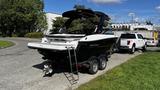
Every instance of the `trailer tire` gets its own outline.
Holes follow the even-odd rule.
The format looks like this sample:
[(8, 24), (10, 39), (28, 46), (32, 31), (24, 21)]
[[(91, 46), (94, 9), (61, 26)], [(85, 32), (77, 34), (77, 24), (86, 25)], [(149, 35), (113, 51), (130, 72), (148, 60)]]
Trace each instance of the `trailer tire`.
[(99, 61), (99, 70), (104, 70), (106, 68), (108, 59), (107, 58), (105, 55), (101, 55), (98, 57)]
[(91, 57), (89, 60), (89, 71), (87, 71), (91, 74), (96, 74), (98, 71), (98, 64), (97, 57)]

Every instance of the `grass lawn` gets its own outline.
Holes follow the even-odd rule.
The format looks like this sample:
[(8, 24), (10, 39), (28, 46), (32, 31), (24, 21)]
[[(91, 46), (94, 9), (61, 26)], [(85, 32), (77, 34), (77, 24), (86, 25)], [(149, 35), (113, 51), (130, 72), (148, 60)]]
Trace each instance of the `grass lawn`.
[(0, 48), (4, 48), (9, 47), (14, 45), (15, 44), (9, 41), (4, 41), (0, 40)]
[(101, 76), (100, 76), (93, 80), (88, 83), (85, 84), (79, 87), (77, 90), (160, 90), (160, 52), (147, 52), (145, 53), (140, 55), (130, 60), (125, 63), (120, 65), (109, 71), (105, 74)]

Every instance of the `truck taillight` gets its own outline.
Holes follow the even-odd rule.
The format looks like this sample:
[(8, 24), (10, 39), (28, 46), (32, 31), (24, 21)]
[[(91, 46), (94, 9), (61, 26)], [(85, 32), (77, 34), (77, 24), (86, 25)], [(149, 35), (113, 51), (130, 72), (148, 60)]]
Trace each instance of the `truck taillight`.
[(127, 41), (127, 45), (129, 45), (131, 41)]

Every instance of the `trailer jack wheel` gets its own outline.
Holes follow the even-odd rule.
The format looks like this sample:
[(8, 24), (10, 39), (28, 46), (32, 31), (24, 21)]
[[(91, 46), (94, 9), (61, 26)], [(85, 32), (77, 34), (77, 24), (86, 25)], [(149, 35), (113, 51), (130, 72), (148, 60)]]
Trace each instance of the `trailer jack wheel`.
[(92, 74), (96, 74), (98, 71), (98, 62), (96, 57), (91, 57), (89, 60), (89, 73)]
[(105, 57), (107, 56), (101, 55), (98, 57), (99, 61), (99, 68), (100, 70), (104, 70), (106, 68), (108, 59)]

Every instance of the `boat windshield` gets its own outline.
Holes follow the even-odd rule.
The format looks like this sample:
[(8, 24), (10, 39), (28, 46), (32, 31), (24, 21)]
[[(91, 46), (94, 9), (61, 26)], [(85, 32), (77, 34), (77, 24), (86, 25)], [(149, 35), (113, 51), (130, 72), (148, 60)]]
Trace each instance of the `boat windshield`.
[(94, 33), (97, 31), (98, 27), (99, 18), (97, 17), (90, 17), (88, 18), (84, 18), (70, 19), (66, 20), (64, 26), (62, 27), (57, 31), (58, 30), (53, 30), (52, 33), (56, 33), (63, 34), (61, 33), (66, 34), (86, 34), (86, 35)]
[[(95, 11), (89, 10), (91, 9), (77, 9), (79, 10), (74, 10), (68, 11), (63, 13), (62, 16), (63, 16), (61, 20), (60, 18), (61, 21), (57, 21), (56, 25), (52, 25), (55, 27), (53, 27), (54, 29), (52, 30), (52, 34), (58, 34), (56, 33), (61, 34), (83, 34), (87, 35), (95, 33), (101, 33), (103, 30), (103, 26), (107, 25), (109, 23), (104, 21), (109, 21), (110, 18), (108, 16), (101, 12)], [(58, 22), (58, 26), (57, 24)], [(61, 25), (59, 25), (60, 23)], [(66, 19), (67, 18), (69, 19)], [(61, 23), (62, 21), (62, 24)]]

